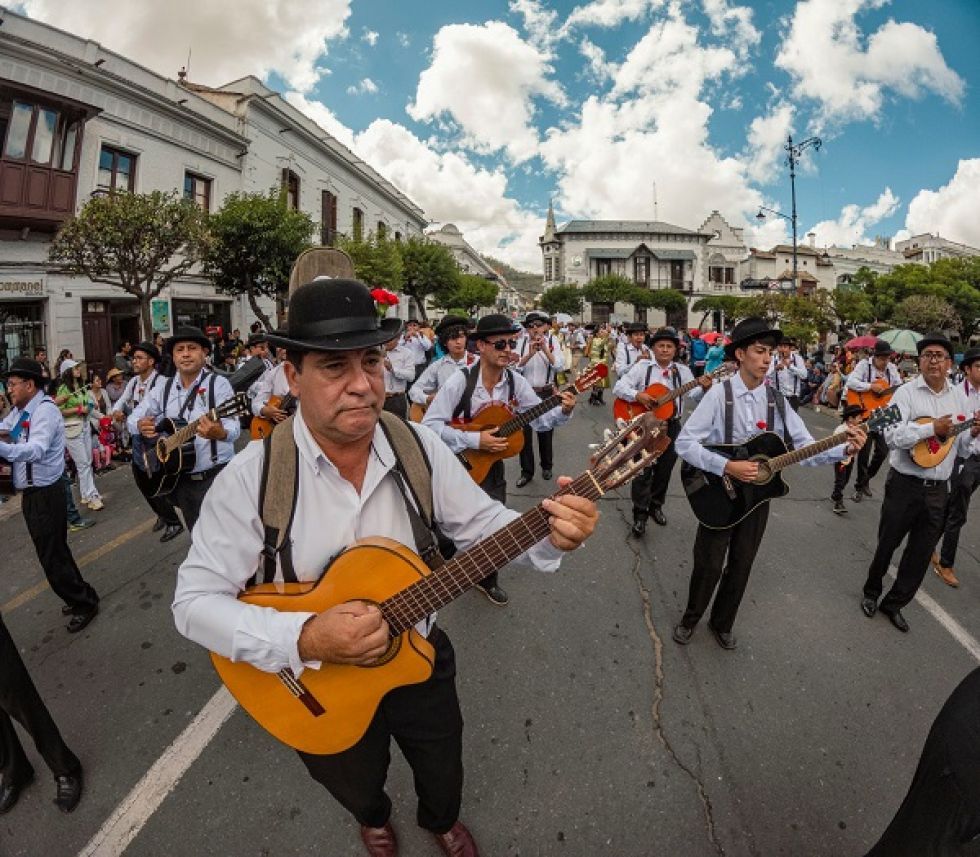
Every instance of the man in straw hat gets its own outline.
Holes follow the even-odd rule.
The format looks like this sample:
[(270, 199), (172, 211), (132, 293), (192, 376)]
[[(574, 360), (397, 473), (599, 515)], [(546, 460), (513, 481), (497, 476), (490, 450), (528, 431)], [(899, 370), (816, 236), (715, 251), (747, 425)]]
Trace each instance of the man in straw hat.
[[(263, 526), (258, 499), (266, 453), (266, 444), (252, 443), (222, 472), (206, 498), (190, 552), (179, 571), (173, 610), (179, 632), (220, 654), (270, 672), (316, 670), (323, 662), (371, 667), (387, 652), (390, 630), (378, 606), (358, 600), (316, 614), (276, 611), (243, 603), (237, 596), (260, 569), (275, 580), (316, 581), (329, 561), (361, 537), (386, 536), (407, 545), (415, 544), (406, 493), (399, 487), (394, 449), (379, 421), (384, 401), (382, 345), (401, 334), (401, 320), (378, 317), (368, 287), (352, 279), (308, 283), (292, 293), (288, 329), (269, 339), (288, 350), (287, 377), (300, 406), (289, 427), (297, 454), (296, 503), (287, 551), (264, 555)], [(384, 790), (391, 738), (395, 738), (413, 770), (418, 800), (417, 822), (433, 834), (444, 854), (468, 857), (479, 854), (474, 839), (459, 819), (462, 790), (462, 724), (454, 679), (454, 655), (450, 641), (431, 615), (416, 627), (436, 649), (436, 666), (429, 680), (395, 689), (385, 696), (363, 738), (347, 750), (333, 755), (299, 754), (310, 773), (357, 819), (367, 853), (380, 857), (398, 854), (391, 818), (392, 804)], [(478, 489), (449, 449), (428, 428), (412, 425), (431, 466), (433, 518), (441, 531), (464, 550), (519, 516)], [(597, 519), (596, 505), (577, 496), (543, 501), (551, 521), (551, 535), (524, 554), (528, 562), (543, 570), (556, 570), (563, 552), (577, 547), (591, 534)]]

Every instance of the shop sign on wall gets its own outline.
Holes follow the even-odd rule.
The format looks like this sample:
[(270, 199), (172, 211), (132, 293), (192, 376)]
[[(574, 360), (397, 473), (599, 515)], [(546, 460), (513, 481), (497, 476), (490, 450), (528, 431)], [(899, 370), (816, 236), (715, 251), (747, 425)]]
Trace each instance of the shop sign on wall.
[(166, 335), (172, 334), (171, 325), (171, 308), (169, 299), (155, 299), (151, 301), (151, 314), (152, 326), (154, 333), (160, 333)]
[(44, 297), (46, 292), (46, 282), (44, 276), (35, 276), (28, 275), (21, 277), (0, 277), (0, 298)]

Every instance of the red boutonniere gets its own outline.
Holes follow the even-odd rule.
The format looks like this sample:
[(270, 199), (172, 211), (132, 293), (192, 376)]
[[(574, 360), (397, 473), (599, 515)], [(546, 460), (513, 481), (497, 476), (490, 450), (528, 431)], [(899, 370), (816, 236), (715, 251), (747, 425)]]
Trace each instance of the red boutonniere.
[(26, 419), (21, 422), (21, 427), (25, 430), (29, 429), (30, 425), (30, 419)]
[(961, 422), (965, 421), (966, 419), (965, 415), (961, 414), (957, 415), (957, 419), (960, 423)]
[(668, 378), (669, 376), (669, 371), (665, 369), (666, 370), (662, 370), (662, 374), (664, 378)]
[(203, 398), (207, 392), (206, 387), (200, 387), (197, 392), (199, 396)]
[(767, 426), (767, 425), (766, 421), (762, 420), (758, 420), (756, 424), (759, 429), (761, 430), (765, 430)]

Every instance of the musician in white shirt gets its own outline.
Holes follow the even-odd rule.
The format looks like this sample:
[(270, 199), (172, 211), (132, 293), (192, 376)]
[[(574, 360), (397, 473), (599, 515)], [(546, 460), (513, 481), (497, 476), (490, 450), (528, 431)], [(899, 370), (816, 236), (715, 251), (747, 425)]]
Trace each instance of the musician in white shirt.
[(798, 352), (793, 349), (794, 341), (787, 338), (780, 342), (772, 359), (768, 376), (775, 389), (783, 395), (795, 411), (799, 411), (800, 395), (805, 386), (808, 374), (805, 362)]
[(384, 345), (383, 375), (384, 379), (385, 398), (384, 409), (402, 418), (407, 420), (408, 409), (406, 392), (409, 384), (413, 382), (416, 376), (416, 365), (412, 351), (396, 337)]
[[(557, 337), (549, 331), (549, 317), (540, 311), (531, 311), (525, 318), (523, 324), (526, 333), (519, 339), (516, 351), (518, 357), (517, 368), (541, 399), (546, 399), (555, 392), (556, 375), (565, 369), (561, 346)], [(523, 487), (533, 479), (535, 467), (533, 438), (537, 436), (542, 476), (547, 482), (552, 478), (554, 429), (535, 431), (529, 425), (523, 429), (524, 445), (520, 455), (520, 475), (516, 487)]]
[(428, 366), (410, 388), (408, 395), (411, 403), (427, 406), (448, 378), (454, 375), (461, 369), (473, 365), (478, 359), (476, 355), (468, 352), (466, 347), (468, 319), (461, 316), (447, 315), (439, 323), (435, 329), (436, 336), (446, 353)]
[[(846, 388), (859, 393), (864, 393), (872, 389), (876, 382), (880, 385), (882, 381), (886, 387), (899, 387), (903, 382), (897, 369), (890, 359), (892, 351), (891, 345), (883, 340), (877, 340), (873, 350), (873, 356), (862, 358), (847, 377)], [(867, 443), (857, 457), (857, 474), (854, 489), (853, 502), (860, 502), (863, 497), (871, 497), (870, 483), (888, 457), (888, 447), (881, 432), (870, 432)]]
[(414, 369), (413, 381), (417, 379), (425, 368), (428, 361), (428, 353), (433, 347), (433, 342), (421, 332), (421, 327), (417, 319), (410, 318), (406, 323), (405, 332), (401, 338), (400, 344), (412, 354)]
[(651, 353), (645, 342), (647, 327), (644, 323), (635, 322), (625, 325), (625, 340), (621, 339), (616, 349), (615, 368), (618, 377), (622, 377), (634, 365), (641, 359), (651, 359)]

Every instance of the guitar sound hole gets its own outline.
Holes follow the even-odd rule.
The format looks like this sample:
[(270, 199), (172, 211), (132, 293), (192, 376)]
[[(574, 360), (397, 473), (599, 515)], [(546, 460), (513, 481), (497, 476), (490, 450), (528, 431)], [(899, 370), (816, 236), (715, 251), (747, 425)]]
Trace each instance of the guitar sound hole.
[(392, 661), (398, 654), (402, 645), (403, 634), (398, 636), (390, 640), (389, 646), (385, 653), (375, 663), (368, 666), (367, 668), (381, 667)]
[(758, 474), (754, 482), (761, 485), (766, 484), (773, 478), (773, 472), (767, 461), (757, 459), (759, 466)]

